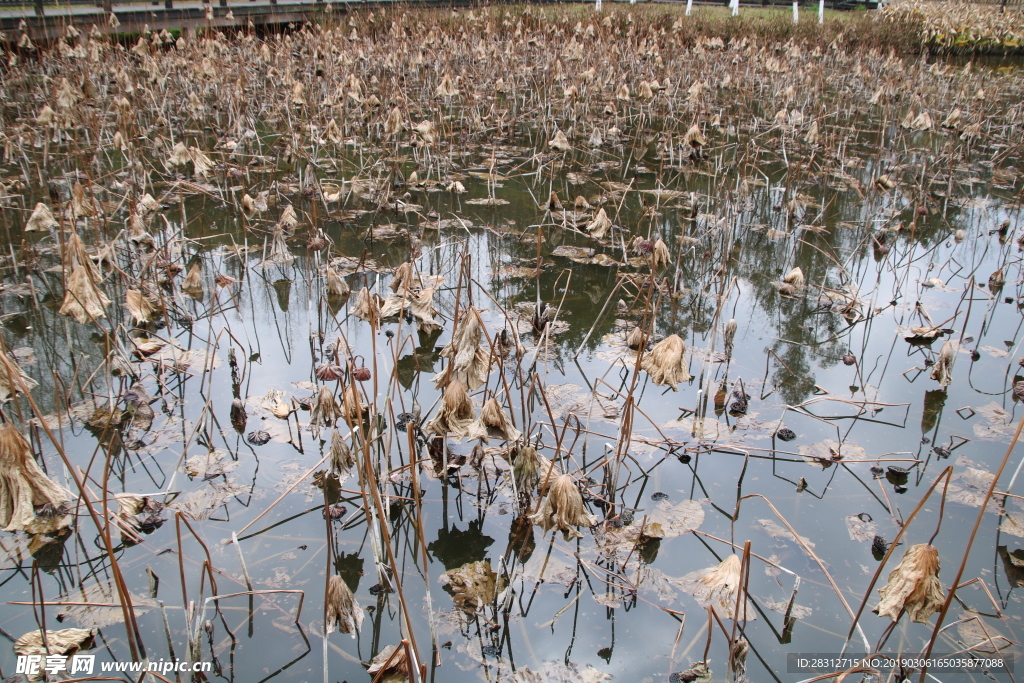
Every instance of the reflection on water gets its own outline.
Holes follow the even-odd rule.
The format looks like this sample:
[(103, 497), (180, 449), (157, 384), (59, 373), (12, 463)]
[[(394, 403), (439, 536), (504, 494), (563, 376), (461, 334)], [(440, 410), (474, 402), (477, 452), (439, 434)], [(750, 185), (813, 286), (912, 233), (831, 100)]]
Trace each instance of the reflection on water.
[[(139, 603), (139, 635), (151, 657), (180, 656), (198, 632), (200, 659), (217, 659), (219, 677), (229, 680), (320, 680), (324, 590), (328, 571), (340, 575), (368, 616), (356, 641), (334, 633), (325, 649), (330, 678), (355, 681), (383, 647), (413, 639), (433, 681), (507, 680), (515, 667), (548, 672), (548, 681), (593, 668), (621, 680), (660, 681), (704, 658), (707, 614), (686, 576), (721, 565), (749, 539), (754, 557), (745, 579), (758, 617), (744, 625), (750, 680), (783, 680), (787, 652), (840, 652), (855, 611), (886, 549), (945, 466), (954, 470), (939, 536), (943, 586), (949, 587), (988, 486), (1020, 416), (1013, 389), (1020, 353), (1018, 179), (1019, 134), (994, 131), (1012, 118), (991, 100), (977, 100), (993, 120), (991, 138), (974, 143), (941, 131), (906, 132), (890, 109), (852, 108), (845, 64), (826, 62), (831, 83), (819, 103), (768, 91), (774, 83), (812, 87), (796, 70), (744, 75), (763, 88), (763, 101), (720, 85), (727, 58), (698, 53), (716, 85), (702, 105), (680, 90), (670, 109), (606, 115), (619, 141), (557, 155), (535, 148), (539, 118), (484, 143), (467, 140), (431, 150), (406, 136), (398, 146), (332, 143), (319, 161), (295, 158), (291, 141), (253, 134), (259, 158), (246, 167), (229, 154), (203, 185), (163, 173), (164, 209), (145, 223), (153, 251), (116, 236), (129, 217), (111, 206), (117, 229), (81, 219), (77, 229), (92, 250), (114, 244), (115, 256), (102, 259), (108, 318), (87, 326), (57, 314), (64, 297), (58, 232), (21, 235), (24, 216), (4, 211), (12, 253), (0, 296), (5, 344), (37, 387), (32, 394), (74, 466), (81, 468), (93, 509), (110, 529), (109, 550), (80, 506), (78, 531), (48, 540), (7, 533), (3, 577), (11, 602), (64, 601), (122, 579)], [(576, 540), (534, 526), (515, 472), (516, 451), (493, 436), (486, 444), (412, 434), (444, 405), (435, 381), (453, 362), (442, 351), (471, 306), (484, 324), (481, 348), (502, 355), (473, 394), (476, 412), (493, 396), (542, 454), (574, 478), (587, 511), (601, 522)], [(981, 578), (996, 604), (982, 591), (957, 596), (1009, 638), (1020, 619), (1022, 508), (1013, 497), (987, 515), (962, 579)], [(371, 324), (358, 316), (360, 292), (387, 297), (396, 271), (411, 255), (423, 281), (433, 283), (440, 330), (422, 334), (410, 314)], [(674, 389), (653, 384), (625, 340), (637, 325), (650, 327), (652, 345), (673, 333), (683, 337), (691, 379)], [(24, 399), (8, 412), (31, 440), (49, 477), (71, 487), (70, 474)], [(901, 621), (897, 629), (866, 611), (863, 636), (888, 648), (919, 649), (931, 631)], [(466, 600), (441, 574), (485, 561), (500, 579), (488, 600)], [(703, 159), (691, 160), (668, 121), (700, 117), (715, 140)], [(139, 328), (123, 304), (130, 284), (151, 286), (164, 311)], [(899, 545), (882, 580), (907, 547), (931, 538), (941, 506), (932, 496)], [(318, 389), (325, 386), (338, 398), (338, 434), (312, 423)], [(0, 624), (13, 638), (38, 626), (31, 606), (10, 603)], [(124, 629), (116, 618), (101, 629), (104, 658), (130, 658)], [(948, 389), (930, 377), (947, 338), (961, 342)], [(976, 75), (1009, 108), (1020, 77), (1014, 72)], [(915, 67), (942, 106), (961, 101), (947, 76)], [(821, 122), (829, 144), (807, 142), (805, 128), (789, 122), (800, 105)], [(717, 681), (725, 678), (729, 638), (715, 629), (708, 654)], [(617, 227), (602, 241), (585, 232), (598, 205)], [(128, 515), (120, 493), (152, 498), (169, 506)], [(489, 104), (510, 118), (527, 100), (490, 94)], [(270, 206), (249, 216), (236, 203), (272, 189)], [(326, 267), (336, 268), (351, 295), (326, 296)], [(954, 652), (971, 636), (954, 627), (935, 649)], [(652, 269), (650, 255), (660, 237), (670, 253), (669, 263)], [(300, 218), (286, 233), (274, 234), (287, 203)], [(595, 118), (566, 104), (561, 126)], [(553, 320), (541, 334), (533, 322), (540, 301)], [(343, 440), (351, 463), (336, 466), (335, 439)], [(806, 285), (788, 290), (784, 278), (798, 267)], [(33, 181), (24, 190), (28, 207), (45, 194)], [(912, 328), (951, 330), (924, 343)], [(304, 244), (322, 233), (330, 247), (320, 252)], [(1007, 283), (993, 290), (988, 275), (1001, 268)], [(374, 414), (353, 409), (352, 386)], [(554, 190), (564, 209), (538, 207)], [(0, 670), (15, 670), (10, 651), (0, 654)], [(382, 483), (375, 496), (364, 479), (368, 470)], [(887, 62), (875, 54), (857, 78)], [(729, 351), (723, 340), (730, 319), (737, 323)], [(204, 603), (213, 594), (260, 592)]]

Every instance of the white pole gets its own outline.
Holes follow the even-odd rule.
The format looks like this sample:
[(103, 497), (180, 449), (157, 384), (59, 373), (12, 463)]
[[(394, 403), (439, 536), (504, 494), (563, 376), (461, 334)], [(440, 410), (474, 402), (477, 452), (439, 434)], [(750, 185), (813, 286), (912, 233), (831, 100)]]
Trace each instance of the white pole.
[(818, 23), (823, 25), (824, 21), (824, 0), (819, 0), (819, 19)]
[(793, 23), (796, 24), (798, 23), (798, 0), (794, 0), (793, 5)]
[(686, 8), (685, 13), (686, 17), (691, 15), (692, 5), (692, 0), (687, 0)]
[(595, 10), (599, 12), (602, 10), (602, 0), (596, 0), (595, 5)]

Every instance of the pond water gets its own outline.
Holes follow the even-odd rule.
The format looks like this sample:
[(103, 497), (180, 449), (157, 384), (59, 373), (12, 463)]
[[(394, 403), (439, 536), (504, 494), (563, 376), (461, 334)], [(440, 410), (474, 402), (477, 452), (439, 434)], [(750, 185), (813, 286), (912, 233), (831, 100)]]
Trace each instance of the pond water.
[[(20, 396), (3, 411), (30, 441), (49, 477), (79, 495), (58, 443), (100, 518), (109, 497), (109, 552), (84, 504), (76, 506), (75, 530), (54, 538), (4, 532), (2, 632), (12, 640), (32, 629), (95, 628), (98, 662), (132, 660), (116, 586), (122, 575), (137, 612), (137, 639), (150, 659), (213, 661), (208, 681), (370, 681), (363, 664), (406, 637), (433, 681), (663, 681), (707, 659), (715, 680), (726, 680), (730, 638), (744, 634), (749, 680), (802, 680), (835, 668), (791, 671), (787, 654), (844, 652), (853, 618), (872, 589), (845, 653), (921, 653), (934, 626), (876, 616), (878, 590), (911, 545), (934, 543), (947, 591), (973, 538), (957, 592), (934, 652), (1016, 655), (1024, 571), (1024, 506), (1016, 496), (995, 496), (972, 536), (987, 490), (1017, 429), (1020, 346), (1020, 74), (1015, 65), (944, 64), (883, 55), (757, 44), (675, 46), (652, 19), (595, 21), (594, 54), (630, 51), (643, 59), (589, 63), (572, 24), (496, 10), (464, 21), (472, 39), (452, 43), (448, 18), (357, 15), (334, 31), (203, 41), (131, 52), (107, 48), (107, 64), (81, 54), (10, 65), (5, 75), (3, 339), (28, 378), (42, 422)], [(445, 348), (466, 322), (482, 321), (483, 380), (470, 391), (475, 413), (493, 396), (536, 451), (573, 477), (596, 524), (574, 539), (529, 523), (543, 495), (516, 486), (512, 463), (523, 444), (429, 435), (453, 371)], [(60, 256), (74, 229), (100, 263), (105, 317), (83, 323), (59, 313), (68, 276)], [(409, 261), (418, 277), (406, 296), (432, 286), (437, 330), (414, 319), (359, 317), (360, 290), (388, 298), (398, 268)], [(735, 592), (713, 596), (712, 631), (698, 573), (740, 554), (749, 540), (748, 618), (734, 622)], [(680, 335), (691, 380), (657, 386), (626, 339), (638, 327), (651, 333), (644, 357), (665, 337)], [(365, 612), (358, 635), (323, 634), (325, 589), (330, 575), (340, 575)], [(72, 81), (83, 123), (39, 124), (39, 108), (59, 97), (62, 77)], [(317, 424), (310, 400), (323, 385), (349, 410), (354, 386), (367, 410)], [(329, 474), (333, 423), (357, 460), (340, 478)], [(159, 310), (139, 325), (124, 305), (127, 290), (141, 290)], [(159, 502), (136, 515), (115, 519), (122, 492)], [(35, 203), (47, 203), (59, 225), (23, 231)], [(995, 490), (1023, 496), (1013, 481), (1021, 455), (1015, 450)], [(352, 295), (328, 296), (327, 267), (342, 275)], [(872, 580), (887, 547), (919, 506), (876, 583)], [(76, 185), (91, 188), (98, 211), (76, 210)], [(613, 226), (599, 240), (588, 232), (602, 208)], [(178, 141), (186, 143), (184, 164), (165, 163)], [(0, 651), (0, 672), (15, 672), (15, 653)], [(509, 61), (484, 60), (470, 73), (474, 48)], [(931, 376), (952, 358), (948, 387)], [(395, 105), (403, 130), (384, 132)], [(457, 95), (436, 95), (452, 72)], [(648, 98), (639, 82), (659, 78)], [(567, 131), (567, 151), (551, 147)], [(937, 680), (966, 680), (938, 669)]]

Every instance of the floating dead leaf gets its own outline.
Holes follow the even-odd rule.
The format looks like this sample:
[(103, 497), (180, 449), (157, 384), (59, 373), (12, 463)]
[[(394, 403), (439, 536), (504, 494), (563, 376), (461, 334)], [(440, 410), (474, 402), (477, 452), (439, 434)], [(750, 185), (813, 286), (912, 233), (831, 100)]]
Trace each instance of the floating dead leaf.
[(707, 662), (697, 662), (691, 668), (684, 671), (674, 673), (669, 677), (670, 683), (710, 683), (713, 679), (712, 673)]
[(944, 281), (938, 278), (929, 278), (921, 282), (921, 285), (927, 288), (932, 289), (935, 291), (944, 292), (955, 292), (960, 290), (956, 288), (947, 286)]
[(992, 654), (1011, 646), (1013, 643), (988, 622), (977, 612), (967, 611), (958, 615), (957, 631), (963, 644), (969, 651)]
[(848, 532), (851, 540), (856, 541), (872, 541), (878, 531), (878, 525), (874, 522), (864, 512), (859, 515), (850, 515), (845, 518)]
[[(800, 619), (804, 619), (810, 617), (813, 611), (812, 608), (797, 604), (793, 604), (790, 614), (793, 618)], [(764, 601), (764, 605), (775, 612), (785, 615), (789, 606), (788, 601), (776, 601), (769, 599)]]
[(94, 648), (94, 640), (95, 630), (91, 628), (69, 628), (56, 631), (46, 630), (46, 637), (44, 641), (42, 631), (37, 629), (24, 634), (15, 641), (13, 647), (15, 653), (20, 656), (35, 656), (43, 659), (36, 674), (28, 674), (28, 680), (42, 680), (47, 677), (44, 671), (44, 665), (51, 656), (61, 656), (69, 658), (84, 650), (88, 650)]
[(977, 406), (972, 409), (984, 419), (984, 421), (978, 421), (971, 425), (975, 438), (992, 441), (1007, 441), (1012, 435), (1015, 427), (1012, 421), (1012, 415), (995, 402), (991, 402), (983, 406)]
[[(57, 602), (95, 603), (110, 606), (76, 605), (64, 608), (57, 616), (62, 620), (68, 620), (83, 629), (98, 629), (125, 621), (123, 612), (116, 588), (111, 580), (89, 582), (83, 586), (74, 588), (57, 598)], [(136, 615), (140, 615), (158, 606), (152, 599), (131, 594), (130, 598)]]
[(467, 563), (456, 569), (446, 571), (440, 576), (440, 581), (453, 596), (454, 604), (460, 609), (467, 612), (477, 611), (488, 605), (494, 604), (497, 595), (503, 589), (504, 579), (499, 579), (497, 575), (491, 568), (489, 560)]
[(527, 667), (518, 667), (514, 672), (510, 671), (497, 680), (501, 683), (600, 683), (613, 679), (611, 675), (600, 671), (589, 665), (581, 667), (576, 664), (551, 661), (542, 663), (535, 671)]
[(1001, 359), (1006, 358), (1011, 354), (1005, 349), (1000, 349), (996, 347), (988, 345), (979, 347), (979, 351), (985, 352), (985, 353), (994, 358)]
[(495, 277), (502, 279), (532, 279), (536, 277), (537, 273), (537, 269), (528, 267), (518, 266), (513, 266), (509, 265), (498, 268), (495, 272)]
[(900, 336), (909, 342), (925, 343), (932, 341), (943, 334), (943, 329), (939, 327), (920, 326), (916, 327), (904, 326), (897, 326), (896, 331)]
[(571, 414), (585, 422), (589, 420), (614, 420), (617, 414), (616, 404), (597, 392), (592, 393), (578, 385), (568, 383), (557, 385), (550, 385), (546, 387), (545, 391), (555, 419), (560, 420)]
[(612, 609), (621, 608), (628, 597), (620, 593), (608, 592), (606, 593), (598, 593), (592, 594), (594, 601), (603, 606)]
[[(787, 528), (783, 527), (773, 520), (769, 519), (759, 519), (758, 521), (767, 533), (775, 539), (780, 540), (797, 542), (798, 538), (791, 532)], [(803, 542), (806, 546), (813, 549), (816, 545), (806, 537), (800, 536), (799, 540)]]
[(589, 263), (595, 253), (595, 249), (568, 245), (560, 245), (551, 252), (553, 256), (557, 256), (564, 257), (579, 263)]
[(178, 510), (196, 520), (206, 520), (220, 507), (236, 496), (246, 493), (248, 489), (229, 480), (226, 482), (215, 479), (209, 481), (206, 486), (183, 495), (167, 506), (170, 508)]
[(216, 449), (203, 454), (194, 456), (186, 460), (183, 464), (183, 471), (191, 477), (209, 478), (223, 475), (235, 469), (240, 463), (231, 457), (227, 451)]
[(673, 604), (677, 600), (676, 580), (666, 575), (657, 568), (645, 564), (638, 567), (633, 577), (638, 588), (646, 594), (656, 596), (660, 603)]
[[(741, 559), (734, 552), (718, 565), (698, 570), (673, 581), (683, 590), (691, 594), (703, 606), (712, 606), (722, 618), (733, 619), (737, 604), (737, 592), (739, 588), (741, 575)], [(740, 611), (739, 619), (745, 617), (748, 621), (757, 618), (748, 597)]]
[(1018, 511), (1004, 511), (1005, 516), (1002, 521), (999, 528), (1001, 532), (1007, 533), (1019, 537), (1024, 537), (1024, 512)]
[(685, 500), (675, 504), (664, 500), (658, 503), (655, 509), (649, 515), (643, 530), (643, 535), (655, 538), (672, 538), (682, 535), (700, 527), (704, 520), (704, 509), (700, 502), (693, 500)]
[(520, 575), (524, 581), (539, 583), (545, 582), (566, 585), (575, 580), (577, 574), (575, 569), (553, 555), (545, 553), (534, 553), (524, 566)]
[(840, 443), (831, 439), (826, 439), (821, 442), (810, 444), (800, 445), (797, 450), (807, 462), (828, 467), (830, 463), (843, 460), (848, 461), (864, 460), (868, 458), (865, 450), (856, 444), (848, 443)]
[(382, 683), (397, 683), (409, 680), (408, 671), (408, 654), (404, 645), (388, 645), (383, 648), (372, 660), (367, 671), (375, 681)]
[(661, 426), (662, 431), (679, 431), (704, 442), (727, 443), (739, 443), (743, 441), (744, 435), (735, 431), (735, 427), (712, 416), (706, 417), (686, 417), (670, 421)]
[(486, 198), (480, 198), (468, 200), (463, 203), (468, 205), (487, 206), (500, 206), (509, 204), (510, 202), (504, 199), (492, 197), (488, 197)]
[[(987, 492), (994, 478), (993, 473), (971, 467), (967, 467), (964, 471), (954, 474), (949, 484), (947, 500), (973, 507), (979, 507), (984, 503)], [(999, 513), (999, 506), (993, 501), (989, 501), (988, 512)]]
[(23, 346), (11, 349), (11, 354), (18, 362), (21, 366), (27, 366), (35, 364), (37, 360), (33, 347)]

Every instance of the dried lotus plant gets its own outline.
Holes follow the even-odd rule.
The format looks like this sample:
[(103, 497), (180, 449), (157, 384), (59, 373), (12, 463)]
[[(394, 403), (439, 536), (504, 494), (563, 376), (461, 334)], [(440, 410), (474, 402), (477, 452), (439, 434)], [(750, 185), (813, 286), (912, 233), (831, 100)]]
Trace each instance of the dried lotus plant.
[(413, 129), (425, 144), (433, 144), (436, 140), (436, 130), (434, 124), (428, 120), (417, 124)]
[(444, 389), (441, 404), (436, 415), (423, 426), (426, 433), (443, 436), (451, 434), (460, 439), (467, 434), (470, 424), (474, 421), (475, 413), (472, 401), (463, 384), (459, 379), (453, 379)]
[(339, 125), (335, 119), (331, 119), (328, 123), (324, 130), (324, 138), (333, 144), (337, 144), (341, 143), (343, 139)]
[(586, 229), (594, 239), (600, 240), (605, 238), (612, 226), (612, 222), (606, 213), (604, 208), (600, 208), (592, 221), (586, 225)]
[(115, 515), (116, 524), (120, 528), (122, 541), (130, 543), (137, 543), (143, 540), (141, 534), (146, 527), (150, 530), (156, 525), (163, 523), (159, 519), (160, 511), (164, 508), (161, 503), (149, 497), (126, 493), (121, 493), (114, 497), (117, 504), (117, 511)]
[(471, 308), (466, 310), (452, 336), (452, 340), (445, 346), (440, 355), (450, 361), (447, 369), (435, 376), (434, 381), (438, 386), (456, 378), (470, 390), (475, 390), (486, 382), (490, 367), (490, 353), (480, 346), (483, 332), (476, 309)]
[(403, 129), (403, 118), (402, 111), (396, 106), (391, 109), (385, 123), (384, 131), (385, 137), (392, 137), (399, 134)]
[(325, 279), (326, 283), (326, 290), (329, 297), (344, 298), (348, 297), (351, 291), (349, 285), (333, 267), (328, 267), (326, 273)]
[(289, 204), (283, 208), (282, 212), (275, 226), (275, 234), (278, 228), (286, 235), (290, 235), (294, 228), (299, 225), (299, 220), (293, 205)]
[(247, 193), (243, 195), (240, 203), (244, 214), (251, 219), (258, 211), (256, 207), (255, 199)]
[(734, 346), (735, 337), (738, 327), (737, 321), (734, 319), (730, 319), (723, 328), (723, 343), (726, 354), (731, 356)]
[(436, 96), (442, 98), (448, 98), (457, 96), (459, 93), (455, 87), (453, 79), (450, 73), (446, 73), (437, 87), (435, 91)]
[(803, 272), (800, 267), (794, 267), (782, 280), (784, 283), (797, 288), (800, 288), (804, 286), (805, 280)]
[(335, 631), (348, 634), (355, 638), (356, 634), (361, 628), (364, 616), (363, 609), (359, 604), (352, 592), (341, 576), (333, 574), (328, 580), (325, 598), (326, 608), (326, 625), (325, 632), (329, 634)]
[(492, 397), (484, 403), (479, 418), (470, 425), (466, 436), (471, 439), (482, 439), (485, 443), (490, 438), (499, 438), (513, 443), (521, 438), (522, 434), (514, 425), (510, 416), (502, 407), (496, 398)]
[(947, 387), (952, 381), (952, 374), (954, 364), (959, 347), (959, 342), (955, 340), (950, 339), (945, 342), (941, 348), (937, 359), (932, 368), (930, 375), (931, 379), (937, 380), (943, 388)]
[(433, 317), (437, 312), (433, 305), (434, 288), (429, 288), (413, 293), (406, 291), (402, 293), (392, 292), (380, 307), (379, 317), (383, 319), (399, 316), (407, 309), (417, 321), (417, 327), (419, 331), (428, 334), (436, 330), (441, 329), (441, 325)]
[(37, 386), (36, 382), (25, 374), (18, 363), (0, 350), (0, 403), (6, 403), (23, 389), (30, 390)]
[(656, 385), (663, 386), (670, 386), (674, 391), (678, 382), (687, 382), (692, 380), (685, 357), (686, 345), (678, 335), (671, 335), (654, 346), (650, 352), (644, 355), (641, 361), (641, 368), (649, 374)]
[(145, 215), (148, 213), (155, 213), (160, 211), (163, 207), (151, 194), (147, 193), (139, 200), (137, 207), (137, 212), (141, 215)]
[(383, 683), (397, 683), (409, 680), (409, 672), (410, 666), (408, 653), (404, 641), (401, 645), (386, 645), (372, 660), (366, 673), (371, 675), (374, 680), (379, 680)]
[(371, 293), (367, 287), (363, 287), (358, 294), (354, 308), (352, 310), (352, 314), (372, 324), (376, 324), (381, 316), (381, 311), (382, 299), (377, 295)]
[(708, 145), (708, 141), (701, 130), (699, 125), (693, 124), (684, 135), (683, 144), (691, 149), (693, 154), (699, 157), (703, 148)]
[(264, 267), (273, 266), (288, 266), (294, 261), (294, 257), (291, 253), (285, 237), (285, 229), (280, 223), (274, 229), (272, 233), (271, 241), (266, 260), (263, 263)]
[(422, 288), (422, 283), (418, 274), (415, 270), (413, 262), (407, 261), (396, 268), (392, 279), (389, 285), (390, 289), (394, 292), (400, 292), (404, 290), (416, 290)]
[(332, 428), (330, 448), (330, 458), (331, 468), (333, 472), (340, 475), (348, 473), (355, 466), (356, 462), (351, 449), (346, 441), (337, 428)]
[(239, 434), (243, 434), (248, 420), (248, 415), (246, 410), (244, 401), (238, 398), (232, 400), (229, 412), (229, 417), (233, 427)]
[(151, 321), (156, 311), (154, 306), (149, 301), (141, 291), (134, 289), (127, 289), (125, 293), (125, 306), (134, 321), (137, 325), (141, 325)]
[(192, 160), (187, 147), (183, 142), (179, 141), (174, 145), (168, 158), (166, 164), (168, 167), (173, 168), (186, 165)]
[(69, 277), (77, 267), (84, 267), (87, 271), (91, 280), (98, 285), (102, 280), (102, 274), (89, 254), (83, 241), (76, 231), (72, 233), (65, 243), (62, 253), (62, 262), (65, 274)]
[(41, 126), (46, 126), (53, 125), (55, 118), (55, 111), (48, 105), (44, 105), (39, 111), (36, 117), (36, 123)]
[(440, 577), (440, 581), (452, 595), (455, 606), (464, 612), (471, 613), (478, 611), (488, 605), (493, 605), (498, 595), (505, 587), (505, 580), (492, 569), (489, 560), (469, 562), (459, 567), (445, 571)]
[(318, 390), (314, 398), (311, 408), (311, 418), (310, 425), (315, 429), (322, 427), (333, 427), (337, 419), (341, 417), (343, 413), (342, 408), (339, 404), (333, 393), (328, 387), (321, 385)]
[(513, 474), (520, 495), (530, 492), (536, 487), (540, 477), (539, 462), (541, 458), (534, 447), (529, 445), (525, 445), (517, 449), (514, 449)]
[(634, 350), (639, 349), (646, 346), (648, 340), (648, 336), (640, 326), (634, 326), (627, 336), (626, 341), (627, 347)]
[(197, 262), (192, 264), (181, 284), (182, 291), (191, 296), (198, 296), (200, 299), (203, 295), (202, 270), (201, 264)]
[(548, 144), (554, 150), (566, 152), (571, 151), (572, 147), (564, 132), (560, 130), (558, 130)]
[(880, 616), (887, 616), (896, 621), (905, 610), (913, 621), (920, 623), (927, 622), (932, 614), (941, 610), (946, 600), (938, 576), (940, 565), (938, 548), (929, 544), (918, 544), (910, 547), (899, 564), (889, 575), (886, 585), (879, 590), (880, 601), (873, 611)]
[(650, 257), (652, 268), (657, 269), (665, 268), (671, 262), (671, 256), (668, 248), (665, 242), (659, 237), (655, 243)]
[(141, 216), (137, 213), (131, 215), (128, 221), (129, 231), (129, 238), (132, 243), (147, 250), (153, 249), (155, 242), (153, 236), (147, 231), (145, 222)]
[(46, 630), (44, 640), (43, 633), (37, 629), (24, 634), (15, 641), (13, 647), (15, 653), (24, 656), (34, 655), (44, 657), (51, 655), (70, 657), (83, 650), (92, 649), (95, 633), (95, 629), (69, 628), (56, 631)]
[(28, 442), (14, 425), (8, 422), (0, 425), (0, 526), (7, 531), (23, 531), (34, 534), (51, 534), (71, 525), (73, 518), (62, 511), (65, 503), (72, 499), (71, 493), (48, 478), (36, 461)]
[(354, 382), (344, 391), (342, 400), (345, 416), (349, 421), (354, 421), (362, 418), (366, 411), (366, 407), (362, 399), (357, 383)]
[(214, 169), (215, 165), (208, 155), (206, 155), (203, 151), (196, 147), (192, 147), (188, 151), (189, 156), (193, 164), (194, 173), (195, 177), (204, 178)]
[(573, 477), (567, 474), (554, 476), (543, 500), (535, 513), (529, 516), (531, 523), (540, 526), (545, 533), (552, 529), (561, 530), (565, 539), (580, 538), (584, 535), (576, 528), (580, 526), (591, 527), (597, 523), (597, 517), (587, 512), (582, 496)]
[(692, 595), (702, 606), (712, 606), (721, 617), (748, 621), (756, 619), (756, 613), (747, 597), (741, 606), (741, 614), (736, 615), (737, 595), (741, 587), (742, 561), (739, 555), (733, 553), (717, 565), (692, 572), (678, 580), (680, 587)]
[(58, 225), (52, 213), (45, 203), (38, 202), (24, 227), (25, 232), (31, 232), (35, 231), (44, 232)]
[(99, 212), (94, 198), (81, 183), (76, 182), (72, 189), (72, 198), (68, 210), (72, 219), (87, 218), (97, 216)]
[(427, 288), (411, 296), (410, 305), (410, 311), (417, 321), (417, 329), (424, 334), (430, 334), (442, 328), (441, 324), (432, 317), (438, 313), (437, 309), (433, 306), (434, 288)]
[(59, 313), (73, 318), (80, 323), (84, 324), (105, 317), (105, 308), (111, 303), (90, 276), (90, 272), (86, 266), (77, 266), (72, 272), (68, 280), (64, 299)]

